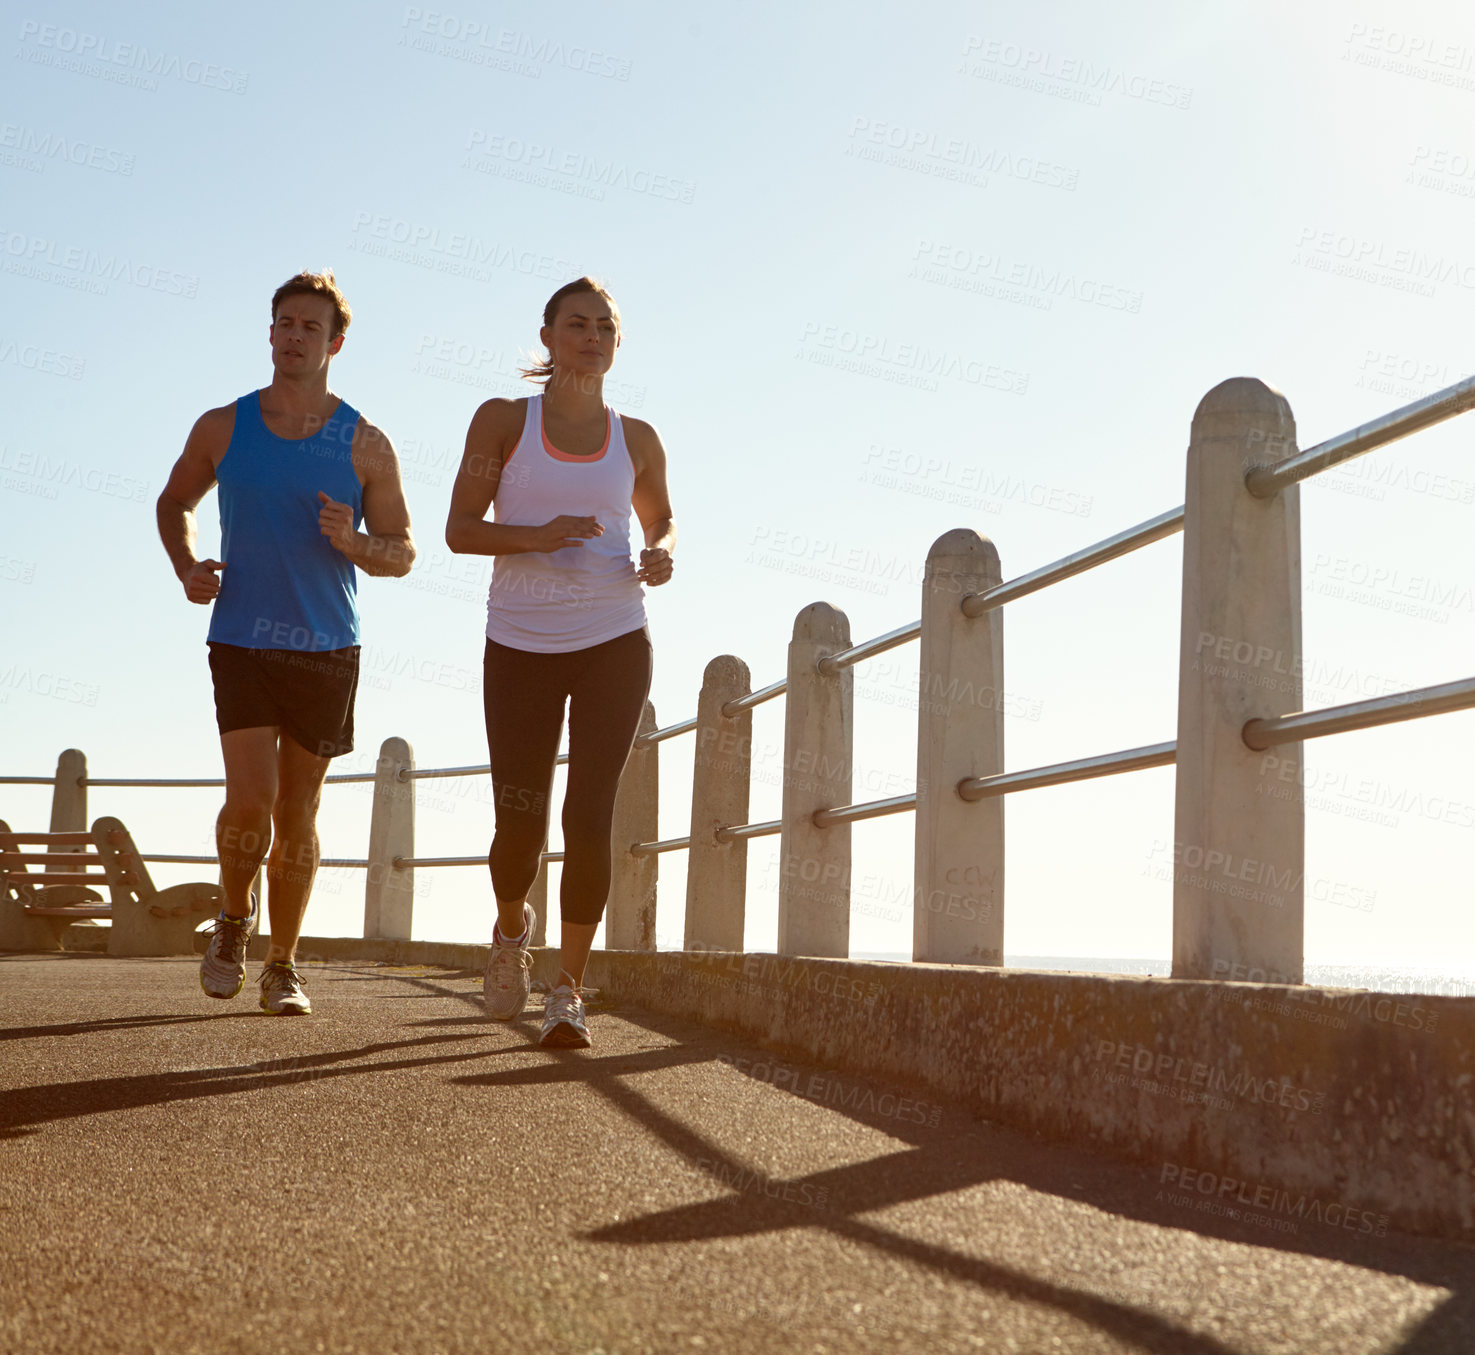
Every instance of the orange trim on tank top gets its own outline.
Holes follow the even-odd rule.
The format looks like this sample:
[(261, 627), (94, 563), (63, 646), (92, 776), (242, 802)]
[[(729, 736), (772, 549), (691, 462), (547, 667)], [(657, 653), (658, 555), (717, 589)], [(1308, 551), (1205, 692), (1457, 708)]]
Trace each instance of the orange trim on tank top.
[(560, 451), (552, 445), (548, 438), (542, 415), (542, 405), (540, 401), (539, 408), (540, 433), (544, 450), (556, 460), (575, 463), (593, 463), (602, 459), (608, 450), (610, 444), (612, 428), (612, 418), (610, 409), (606, 405), (606, 436), (603, 444), (597, 453), (589, 454), (567, 454)]

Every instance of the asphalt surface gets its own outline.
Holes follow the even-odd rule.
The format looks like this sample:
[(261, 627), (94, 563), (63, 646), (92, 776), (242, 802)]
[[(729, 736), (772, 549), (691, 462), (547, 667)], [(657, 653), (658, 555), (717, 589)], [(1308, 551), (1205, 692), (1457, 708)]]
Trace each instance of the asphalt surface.
[(502, 1352), (930, 1352), (1337, 1352), (1475, 1353), (1475, 1248), (1392, 1233), (1378, 1239), (1302, 1219), (1290, 1233), (1205, 1214), (1159, 1184), (1159, 1173), (1024, 1139), (918, 1092), (775, 1057), (731, 1035), (595, 999), (591, 1051), (538, 1049), (539, 995), (511, 1026), (482, 1017), (478, 974), (336, 963), (306, 967), (313, 1017), (270, 1018), (256, 1010), (255, 961), (240, 998), (217, 1003), (199, 992), (195, 961), (0, 955), (0, 1349), (9, 1352)]

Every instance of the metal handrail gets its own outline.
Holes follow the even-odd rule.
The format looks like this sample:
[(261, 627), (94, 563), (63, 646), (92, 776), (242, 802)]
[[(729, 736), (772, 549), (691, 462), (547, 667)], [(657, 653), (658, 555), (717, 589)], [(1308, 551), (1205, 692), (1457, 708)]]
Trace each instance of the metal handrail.
[(922, 621), (918, 620), (887, 633), (834, 654), (823, 657), (817, 663), (818, 670), (825, 676), (831, 676), (845, 668), (908, 642), (920, 635)]
[(635, 742), (637, 747), (644, 747), (696, 730), (698, 721), (696, 717), (692, 717), (684, 721), (653, 731), (649, 734), (638, 736)]
[[(468, 766), (433, 769), (412, 769), (402, 768), (399, 773), (397, 779), (402, 782), (421, 779), (448, 778), (448, 777), (490, 774), (491, 769), (490, 764), (478, 764)], [(568, 761), (568, 753), (562, 753), (555, 758), (555, 765), (566, 765)], [(365, 779), (373, 780), (372, 776)]]
[[(478, 856), (460, 857), (407, 858), (397, 856), (391, 859), (392, 868), (399, 869), (422, 867), (437, 867), (478, 865), (486, 867), (488, 856), (484, 853)], [(541, 862), (563, 862), (564, 852), (543, 852), (540, 858)]]
[(1325, 441), (1275, 464), (1255, 466), (1245, 476), (1246, 487), (1254, 497), (1269, 498), (1284, 488), (1391, 442), (1475, 408), (1475, 375)]
[(816, 811), (811, 817), (815, 826), (826, 827), (841, 823), (853, 822), (916, 809), (917, 794), (913, 792), (908, 794), (875, 801)]
[(759, 823), (720, 827), (715, 830), (715, 835), (720, 842), (742, 840), (779, 833), (782, 828), (782, 820), (772, 820)]
[(961, 604), (965, 615), (976, 618), (988, 611), (1127, 554), (1183, 530), (1185, 506), (1181, 505), (1155, 517), (1033, 571), (1004, 582), (981, 593), (966, 595)]
[(730, 717), (746, 709), (752, 708), (785, 693), (787, 689), (787, 679), (785, 678), (744, 696), (727, 702), (722, 706), (721, 713), (725, 716)]
[(1418, 689), (1309, 712), (1298, 712), (1278, 717), (1252, 719), (1243, 727), (1242, 736), (1246, 746), (1257, 751), (1287, 743), (1469, 708), (1475, 705), (1475, 677)]
[(674, 850), (686, 849), (690, 847), (690, 835), (680, 837), (650, 842), (638, 843), (631, 846), (630, 853), (637, 856), (647, 856)]
[(1006, 793), (1060, 784), (1171, 764), (1176, 761), (1176, 740), (1027, 770), (984, 777), (966, 778), (958, 783), (957, 791), (961, 798), (970, 802)]

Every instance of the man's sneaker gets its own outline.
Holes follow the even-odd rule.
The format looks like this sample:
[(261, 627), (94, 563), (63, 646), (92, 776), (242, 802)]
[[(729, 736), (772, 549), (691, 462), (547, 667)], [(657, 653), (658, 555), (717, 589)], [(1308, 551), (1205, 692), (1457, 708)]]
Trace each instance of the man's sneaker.
[(552, 989), (545, 1003), (545, 1012), (539, 1045), (554, 1048), (576, 1048), (589, 1047), (591, 1042), (585, 1019), (582, 991), (565, 984)]
[(245, 982), (245, 961), (247, 948), (259, 920), (259, 907), (254, 892), (251, 896), (251, 913), (244, 919), (231, 918), (222, 913), (216, 918), (213, 934), (201, 961), (199, 971), (201, 987), (206, 994), (214, 998), (229, 999), (239, 994)]
[(502, 939), (499, 925), (494, 927), (493, 939), (483, 976), (484, 1005), (487, 1015), (497, 1020), (513, 1020), (522, 1013), (529, 996), (531, 983), (529, 969), (532, 960), (528, 949), (536, 922), (536, 915), (531, 905), (524, 903), (525, 929), (521, 944), (509, 944)]
[(260, 979), (261, 990), (260, 1007), (269, 1014), (307, 1015), (311, 1013), (311, 1004), (302, 986), (301, 976), (290, 962), (271, 962), (264, 967)]

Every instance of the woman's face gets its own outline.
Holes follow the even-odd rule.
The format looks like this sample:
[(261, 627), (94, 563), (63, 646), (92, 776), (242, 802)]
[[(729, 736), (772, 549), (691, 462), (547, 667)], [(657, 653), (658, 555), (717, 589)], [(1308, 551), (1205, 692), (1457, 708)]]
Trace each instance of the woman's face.
[(555, 367), (569, 374), (602, 375), (610, 369), (620, 338), (618, 322), (608, 301), (597, 293), (583, 292), (563, 297), (552, 324), (541, 327), (540, 337), (550, 354)]

